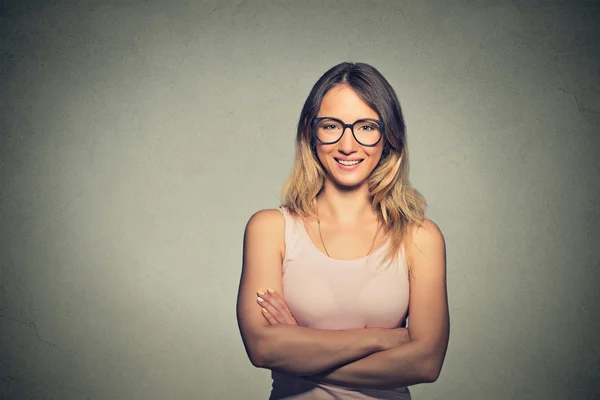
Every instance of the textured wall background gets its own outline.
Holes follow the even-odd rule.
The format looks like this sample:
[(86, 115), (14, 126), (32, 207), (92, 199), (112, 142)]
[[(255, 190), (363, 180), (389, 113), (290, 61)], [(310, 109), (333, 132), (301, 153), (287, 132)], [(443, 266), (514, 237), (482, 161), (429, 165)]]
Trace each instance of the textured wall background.
[(403, 103), (409, 130), (413, 182), (430, 202), (429, 214), (447, 236), (452, 335), (444, 370), (437, 383), (412, 388), (414, 399), (591, 399), (599, 390), (600, 232), (600, 68), (600, 6), (593, 1), (318, 1), (3, 0), (0, 15), (0, 399), (265, 399), (271, 385), (268, 371), (254, 369), (246, 358), (236, 324), (234, 306), (240, 271), (242, 233), (249, 216), (258, 209), (277, 207), (280, 188), (290, 172), (294, 154), (293, 135), (302, 104), (315, 80), (331, 66), (345, 60), (370, 62), (390, 80)]

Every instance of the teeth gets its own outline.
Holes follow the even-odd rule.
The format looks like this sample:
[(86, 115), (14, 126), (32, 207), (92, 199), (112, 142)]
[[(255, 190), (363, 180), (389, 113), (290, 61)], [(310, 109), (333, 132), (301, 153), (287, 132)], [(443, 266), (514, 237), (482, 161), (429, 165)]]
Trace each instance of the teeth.
[(354, 165), (358, 164), (361, 160), (347, 161), (341, 160), (337, 160), (337, 162), (343, 165), (348, 166)]

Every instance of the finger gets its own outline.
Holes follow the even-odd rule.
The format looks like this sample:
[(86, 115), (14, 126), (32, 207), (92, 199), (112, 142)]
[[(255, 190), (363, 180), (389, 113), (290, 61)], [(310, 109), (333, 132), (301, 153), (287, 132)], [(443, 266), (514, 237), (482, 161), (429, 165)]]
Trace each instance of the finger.
[(281, 295), (273, 289), (270, 288), (266, 290), (268, 294), (273, 299), (272, 303), (275, 302), (275, 304), (283, 310), (286, 309), (289, 313), (289, 308), (287, 304)]
[(285, 303), (285, 302), (283, 298), (278, 292), (271, 288), (268, 288), (267, 291), (268, 294), (275, 299), (281, 302), (281, 303)]
[(268, 312), (278, 323), (283, 324), (287, 324), (285, 313), (280, 310), (270, 302), (270, 299), (264, 294), (261, 296), (257, 296), (257, 301), (260, 306), (268, 311)]
[(277, 297), (272, 295), (268, 290), (263, 298), (281, 315), (282, 321), (280, 318), (280, 322), (284, 323), (288, 323), (290, 319), (289, 316), (289, 311), (285, 303), (277, 298)]
[(266, 308), (262, 308), (262, 314), (264, 318), (268, 321), (270, 325), (277, 325), (278, 323), (276, 319), (270, 314)]
[(285, 319), (285, 323), (290, 324), (297, 324), (296, 320), (293, 317), (287, 305), (281, 295), (272, 289), (270, 287), (267, 291), (265, 298), (268, 302), (274, 306), (277, 310), (283, 314)]

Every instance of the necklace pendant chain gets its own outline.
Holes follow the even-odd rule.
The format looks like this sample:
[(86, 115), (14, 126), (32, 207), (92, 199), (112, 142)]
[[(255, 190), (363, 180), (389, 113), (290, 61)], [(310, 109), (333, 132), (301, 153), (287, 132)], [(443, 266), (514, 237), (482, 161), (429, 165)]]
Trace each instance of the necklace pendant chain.
[[(318, 204), (317, 207), (317, 222), (319, 234), (320, 239), (327, 256), (331, 258), (331, 257), (327, 249), (322, 236), (321, 229), (321, 222), (318, 213)], [(369, 255), (373, 249), (373, 248), (375, 244), (376, 240), (379, 230), (379, 225), (378, 223), (377, 229), (370, 248), (368, 252), (365, 257)]]
[(319, 233), (320, 239), (323, 246), (328, 257), (330, 257), (330, 255), (327, 249), (323, 240), (323, 238), (321, 232), (320, 220), (321, 219), (317, 218), (317, 221)]

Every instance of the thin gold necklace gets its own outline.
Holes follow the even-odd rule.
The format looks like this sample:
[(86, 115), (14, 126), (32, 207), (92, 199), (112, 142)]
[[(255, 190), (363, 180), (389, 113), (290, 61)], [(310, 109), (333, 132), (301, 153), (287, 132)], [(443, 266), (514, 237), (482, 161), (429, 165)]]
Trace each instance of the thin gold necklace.
[[(322, 234), (321, 231), (320, 219), (318, 209), (318, 202), (317, 204), (317, 220), (318, 228), (320, 239), (327, 256), (331, 258), (330, 254), (329, 253), (323, 240)], [(366, 256), (365, 257), (369, 255), (373, 249), (373, 248), (375, 244), (376, 240), (379, 230), (379, 225), (378, 223), (377, 228), (377, 229), (370, 248)]]

